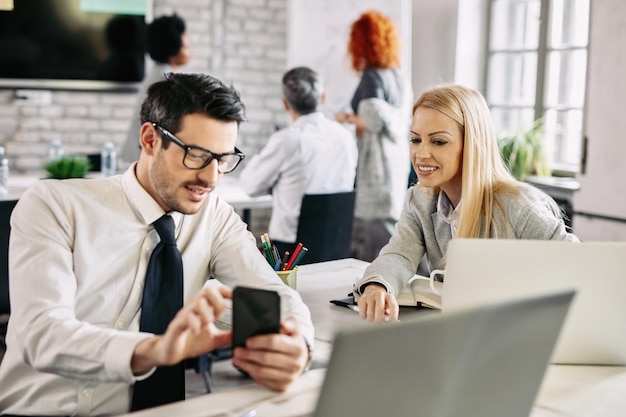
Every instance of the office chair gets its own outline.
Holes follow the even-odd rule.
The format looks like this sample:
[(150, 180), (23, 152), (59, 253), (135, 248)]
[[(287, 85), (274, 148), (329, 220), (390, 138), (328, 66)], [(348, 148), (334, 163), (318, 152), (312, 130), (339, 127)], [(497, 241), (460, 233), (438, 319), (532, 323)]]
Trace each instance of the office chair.
[(355, 191), (329, 194), (308, 194), (303, 197), (297, 232), (297, 242), (301, 243), (308, 249), (308, 253), (302, 259), (301, 264), (306, 264), (346, 258), (350, 256), (350, 247), (355, 201)]
[(0, 200), (0, 350), (4, 351), (7, 347), (5, 342), (9, 313), (10, 315), (9, 289), (8, 266), (8, 252), (10, 229), (10, 216), (18, 200)]

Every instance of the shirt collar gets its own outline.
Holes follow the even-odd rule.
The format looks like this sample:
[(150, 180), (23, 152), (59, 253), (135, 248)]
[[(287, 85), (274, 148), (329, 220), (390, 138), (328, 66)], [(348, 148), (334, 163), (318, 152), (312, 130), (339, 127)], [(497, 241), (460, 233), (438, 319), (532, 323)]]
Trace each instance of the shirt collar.
[(318, 111), (319, 112), (315, 112), (304, 115), (300, 115), (294, 122), (293, 120), (292, 126), (297, 126), (306, 124), (311, 123), (318, 123), (318, 122), (326, 117), (323, 113)]
[[(123, 175), (122, 180), (122, 186), (126, 197), (129, 201), (131, 206), (137, 215), (144, 220), (145, 224), (149, 225), (161, 217), (166, 213), (154, 199), (143, 187), (139, 182), (135, 173), (137, 162), (134, 162)], [(182, 214), (178, 212), (173, 211), (168, 213), (173, 219), (177, 228), (182, 218)]]
[(460, 210), (462, 202), (461, 200), (455, 209), (453, 208), (451, 202), (448, 197), (444, 191), (440, 191), (437, 203), (437, 212), (441, 219), (450, 224), (454, 217), (455, 218), (458, 219), (460, 215)]

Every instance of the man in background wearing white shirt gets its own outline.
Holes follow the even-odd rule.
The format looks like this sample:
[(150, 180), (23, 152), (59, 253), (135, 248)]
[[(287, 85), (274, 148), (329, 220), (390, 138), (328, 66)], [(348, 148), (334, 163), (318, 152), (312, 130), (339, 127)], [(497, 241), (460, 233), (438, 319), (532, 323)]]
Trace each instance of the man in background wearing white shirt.
[(252, 196), (273, 194), (273, 205), (268, 234), (273, 243), (289, 245), (295, 243), (303, 194), (323, 194), (353, 191), (358, 157), (356, 140), (350, 131), (337, 122), (326, 117), (319, 109), (325, 98), (322, 80), (317, 73), (307, 67), (296, 67), (285, 73), (282, 80), (283, 105), (293, 122), (290, 126), (273, 134), (261, 152), (250, 160), (240, 174), (240, 180), (244, 189)]

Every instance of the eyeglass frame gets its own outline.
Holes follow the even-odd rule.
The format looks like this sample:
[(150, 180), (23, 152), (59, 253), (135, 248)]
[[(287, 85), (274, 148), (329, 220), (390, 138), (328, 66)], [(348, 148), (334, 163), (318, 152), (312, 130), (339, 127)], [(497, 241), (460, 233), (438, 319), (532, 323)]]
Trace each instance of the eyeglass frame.
[[(186, 144), (172, 133), (160, 125), (154, 122), (151, 122), (154, 128), (158, 130), (161, 135), (165, 135), (171, 141), (180, 147), (184, 150), (183, 161), (185, 168), (192, 170), (199, 170), (204, 168), (210, 164), (214, 160), (218, 160), (218, 172), (222, 174), (233, 172), (245, 157), (244, 153), (236, 147), (234, 152), (221, 153), (216, 153), (201, 147), (189, 145)], [(197, 150), (210, 154), (207, 159), (199, 168), (195, 168), (190, 167), (185, 163), (187, 155), (190, 150)], [(224, 172), (220, 171), (219, 164), (221, 158), (228, 155), (233, 155), (239, 157), (239, 159), (232, 169)]]

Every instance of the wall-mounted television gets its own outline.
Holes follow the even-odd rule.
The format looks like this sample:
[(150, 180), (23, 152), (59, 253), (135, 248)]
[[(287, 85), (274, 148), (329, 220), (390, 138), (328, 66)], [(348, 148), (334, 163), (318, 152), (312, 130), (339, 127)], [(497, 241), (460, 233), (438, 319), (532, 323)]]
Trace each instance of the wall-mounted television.
[(149, 0), (7, 0), (0, 2), (0, 88), (84, 89), (89, 90), (135, 90), (144, 77), (145, 59), (145, 25), (150, 16)]

